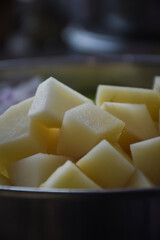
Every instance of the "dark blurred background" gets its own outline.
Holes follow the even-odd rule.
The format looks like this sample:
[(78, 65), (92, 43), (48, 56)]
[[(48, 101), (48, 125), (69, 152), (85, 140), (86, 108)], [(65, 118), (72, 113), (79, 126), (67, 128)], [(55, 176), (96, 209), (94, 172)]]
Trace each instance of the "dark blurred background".
[(66, 17), (61, 6), (58, 1), (44, 0), (1, 0), (0, 3), (0, 58), (8, 58), (27, 57), (49, 55), (62, 53), (65, 49), (62, 39), (61, 35), (62, 31), (66, 25)]
[(0, 0), (0, 59), (6, 59), (28, 57), (36, 57), (64, 55), (73, 53), (86, 54), (91, 54), (126, 53), (160, 54), (160, 0), (129, 0), (72, 0), (68, 1), (64, 0)]

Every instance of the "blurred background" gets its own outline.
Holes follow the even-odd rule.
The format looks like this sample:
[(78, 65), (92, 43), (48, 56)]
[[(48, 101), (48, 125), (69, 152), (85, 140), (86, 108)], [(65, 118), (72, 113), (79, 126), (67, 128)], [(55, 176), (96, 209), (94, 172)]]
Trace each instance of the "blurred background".
[(74, 54), (86, 54), (101, 55), (117, 53), (154, 54), (160, 55), (160, 1), (156, 0), (133, 0), (72, 0), (68, 1), (64, 0), (0, 0), (0, 59), (52, 56)]

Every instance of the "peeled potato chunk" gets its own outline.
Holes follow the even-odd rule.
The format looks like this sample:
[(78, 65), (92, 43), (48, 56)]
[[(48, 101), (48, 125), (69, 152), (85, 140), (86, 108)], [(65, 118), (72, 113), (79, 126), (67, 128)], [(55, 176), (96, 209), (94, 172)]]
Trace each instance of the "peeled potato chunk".
[(7, 178), (7, 177), (2, 175), (1, 173), (0, 175), (0, 185), (11, 185), (9, 178)]
[(125, 187), (128, 188), (149, 188), (154, 186), (151, 182), (140, 170), (136, 169), (131, 176), (128, 181)]
[(84, 174), (75, 164), (68, 160), (65, 164), (60, 167), (49, 177), (47, 181), (40, 185), (42, 186), (39, 187), (44, 188), (58, 188), (77, 189), (102, 189)]
[(121, 135), (119, 141), (120, 145), (128, 152), (130, 151), (130, 144), (139, 141), (152, 138), (158, 136), (158, 131), (154, 121), (153, 121), (147, 108), (145, 104), (134, 104), (124, 103), (108, 102), (104, 102), (101, 107), (104, 110), (112, 114), (116, 117), (122, 120), (125, 124), (124, 130)]
[(34, 120), (46, 126), (54, 128), (58, 128), (61, 127), (62, 122), (65, 111), (78, 105), (82, 104), (86, 102), (93, 102), (88, 98), (86, 97), (74, 90), (52, 77), (50, 77), (39, 85), (35, 95), (33, 103), (29, 111), (29, 116)]
[(122, 157), (123, 155), (125, 159), (128, 160), (133, 166), (133, 161), (131, 155), (127, 153), (126, 154), (126, 150), (125, 152), (124, 150), (119, 143), (115, 142), (117, 143), (113, 143), (112, 145), (116, 150), (120, 152), (121, 155), (122, 153)]
[(60, 133), (60, 128), (54, 128), (50, 129), (48, 137), (47, 146), (47, 153), (50, 154), (56, 154), (57, 146)]
[(160, 137), (156, 137), (151, 139), (143, 141), (137, 143), (131, 144), (131, 152), (133, 160), (135, 167), (141, 170), (149, 179), (152, 183), (156, 185), (160, 185)]
[(124, 126), (124, 122), (123, 122), (109, 113), (106, 112), (101, 109), (93, 104), (89, 103), (85, 103), (81, 105), (66, 111), (64, 117), (57, 147), (57, 154), (69, 156), (77, 159), (81, 157), (89, 151), (93, 147), (99, 142), (103, 139), (106, 139), (113, 142), (118, 140)]
[(124, 187), (133, 172), (135, 168), (134, 167), (124, 156), (121, 152), (112, 146), (108, 141), (104, 140), (98, 144), (90, 151), (75, 164), (90, 178), (103, 188), (119, 188)]
[(157, 128), (160, 136), (160, 109), (159, 111), (159, 121), (157, 125), (158, 125)]
[(38, 154), (33, 155), (18, 161), (8, 164), (7, 167), (8, 172), (12, 185), (19, 186), (35, 187), (39, 187), (43, 182), (47, 180), (50, 175), (60, 166), (66, 162), (68, 158), (64, 156), (51, 155), (47, 154), (38, 153)]
[(0, 172), (3, 172), (6, 164), (23, 158), (31, 155), (38, 152), (46, 152), (47, 145), (46, 140), (48, 132), (48, 129), (41, 125), (33, 122), (29, 120), (28, 113), (29, 109), (34, 98), (30, 98), (9, 108), (7, 111), (0, 116)]
[(150, 113), (152, 118), (154, 121), (158, 121), (159, 117), (158, 110), (159, 112), (160, 104), (160, 99), (157, 93), (157, 92), (152, 89), (137, 88), (131, 87), (116, 86), (104, 85), (99, 85), (97, 89), (96, 96), (96, 103), (99, 107), (100, 106), (105, 102), (112, 102), (127, 103), (146, 104), (147, 107)]
[(160, 98), (160, 76), (155, 76), (153, 83), (153, 89), (158, 95)]

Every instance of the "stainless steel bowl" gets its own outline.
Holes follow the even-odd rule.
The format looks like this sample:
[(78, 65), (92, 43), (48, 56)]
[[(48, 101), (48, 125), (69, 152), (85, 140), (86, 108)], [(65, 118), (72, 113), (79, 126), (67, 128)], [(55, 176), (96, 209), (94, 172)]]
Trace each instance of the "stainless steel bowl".
[[(122, 239), (124, 240), (141, 239), (149, 240), (160, 239), (160, 187), (149, 189), (126, 189), (104, 190), (100, 192), (95, 191), (59, 190), (58, 189), (45, 191), (40, 189), (28, 188), (0, 186), (0, 233), (1, 239), (16, 239), (30, 240), (53, 239), (57, 240), (72, 239), (76, 240), (93, 239)], [(153, 77), (160, 74), (160, 57), (152, 56), (113, 55), (108, 57), (76, 57), (78, 56), (63, 58), (10, 60), (0, 62), (0, 83), (5, 81), (9, 84), (17, 84), (30, 78), (36, 75), (46, 78), (52, 75), (63, 82), (85, 94), (94, 96), (96, 88), (99, 83), (144, 87), (151, 87), (152, 83)]]

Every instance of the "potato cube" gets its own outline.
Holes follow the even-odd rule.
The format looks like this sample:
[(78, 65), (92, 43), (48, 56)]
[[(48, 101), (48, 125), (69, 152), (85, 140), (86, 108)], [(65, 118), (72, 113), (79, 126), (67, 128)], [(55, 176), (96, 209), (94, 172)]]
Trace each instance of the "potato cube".
[(0, 185), (11, 185), (10, 180), (10, 179), (5, 176), (4, 177), (1, 173), (0, 175)]
[(121, 152), (112, 146), (108, 141), (104, 140), (103, 140), (77, 162), (76, 165), (90, 178), (103, 188), (119, 188), (124, 187), (133, 172), (135, 168), (134, 167), (124, 156)]
[(158, 128), (157, 128), (160, 136), (160, 109), (159, 111), (159, 121), (157, 125)]
[(11, 107), (4, 113), (0, 117), (0, 173), (4, 170), (6, 163), (12, 162), (31, 155), (38, 152), (46, 152), (47, 146), (46, 141), (48, 130), (43, 126), (39, 124), (31, 122), (28, 116), (28, 111), (32, 102), (32, 98), (22, 101), (22, 102)]
[(68, 158), (64, 156), (51, 155), (47, 154), (38, 153), (38, 154), (33, 155), (18, 161), (8, 164), (7, 167), (8, 173), (11, 180), (11, 183), (16, 186), (37, 187), (39, 187), (43, 182), (47, 180), (50, 175), (60, 166), (66, 162)]
[(29, 116), (34, 120), (49, 127), (56, 128), (62, 127), (61, 126), (62, 122), (65, 111), (78, 105), (82, 104), (86, 102), (93, 102), (88, 98), (86, 97), (58, 81), (52, 77), (50, 77), (39, 85), (34, 98), (33, 103), (29, 111)]
[(40, 187), (43, 188), (58, 188), (77, 189), (102, 189), (83, 173), (75, 164), (68, 160), (65, 164), (60, 167), (49, 177), (47, 181), (43, 183)]
[(119, 151), (122, 156), (125, 156), (123, 157), (127, 160), (133, 165), (133, 161), (131, 157), (131, 154), (126, 153), (126, 151), (124, 151), (124, 150), (118, 142), (114, 143), (111, 145), (118, 151)]
[(124, 122), (123, 122), (112, 115), (104, 111), (98, 107), (93, 104), (89, 103), (85, 103), (69, 110), (65, 113), (61, 130), (57, 147), (57, 154), (69, 156), (76, 159), (80, 158), (99, 142), (103, 139), (106, 139), (110, 141), (117, 141), (119, 137), (124, 126)]
[(156, 185), (160, 185), (160, 137), (156, 137), (151, 139), (143, 141), (137, 143), (131, 144), (131, 152), (133, 160), (135, 167), (141, 170), (149, 179), (152, 183)]
[(160, 98), (160, 76), (155, 76), (153, 83), (153, 89), (158, 95)]
[(158, 135), (158, 131), (154, 121), (153, 121), (145, 104), (134, 104), (124, 103), (108, 102), (104, 102), (101, 107), (104, 110), (112, 114), (116, 117), (122, 120), (125, 124), (124, 130), (121, 135), (119, 141), (120, 144), (128, 153), (130, 148), (130, 144), (139, 141), (155, 137), (159, 136)]
[(151, 182), (140, 170), (136, 169), (131, 176), (128, 181), (125, 187), (128, 188), (149, 188), (154, 186)]
[(158, 121), (159, 117), (160, 99), (157, 93), (152, 89), (137, 88), (129, 87), (116, 86), (104, 85), (99, 85), (97, 89), (96, 98), (96, 103), (99, 107), (100, 106), (105, 102), (112, 102), (127, 103), (146, 104), (147, 107), (150, 113), (152, 118), (154, 121)]
[(50, 154), (56, 154), (57, 146), (60, 133), (60, 128), (53, 128), (51, 129), (50, 129), (47, 142), (48, 142), (47, 147), (47, 153)]

